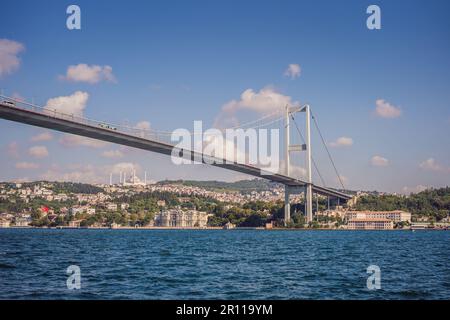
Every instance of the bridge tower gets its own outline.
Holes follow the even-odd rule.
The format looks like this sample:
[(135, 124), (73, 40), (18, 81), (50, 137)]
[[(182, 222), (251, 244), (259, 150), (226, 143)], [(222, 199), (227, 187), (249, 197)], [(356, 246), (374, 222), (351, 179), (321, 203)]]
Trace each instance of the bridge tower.
[[(312, 161), (311, 146), (310, 121), (311, 117), (310, 110), (310, 106), (306, 105), (302, 107), (289, 107), (288, 104), (285, 108), (285, 175), (290, 177), (290, 153), (295, 152), (306, 151), (306, 161), (307, 179), (305, 189), (306, 212), (307, 222), (311, 222), (313, 217), (312, 216), (312, 174), (311, 165)], [(290, 116), (297, 112), (305, 112), (306, 120), (306, 127), (305, 144), (301, 145), (290, 145)], [(296, 191), (291, 187), (285, 184), (285, 193), (284, 216), (285, 226), (290, 220), (290, 194)]]

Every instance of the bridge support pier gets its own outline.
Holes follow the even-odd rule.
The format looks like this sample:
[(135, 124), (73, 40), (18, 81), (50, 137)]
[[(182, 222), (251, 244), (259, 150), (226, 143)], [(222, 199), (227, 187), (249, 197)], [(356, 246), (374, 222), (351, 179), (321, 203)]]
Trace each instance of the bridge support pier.
[[(305, 187), (306, 220), (308, 223), (312, 221), (312, 196), (312, 174), (311, 165), (312, 161), (311, 146), (310, 117), (311, 119), (310, 106), (306, 105), (302, 107), (290, 107), (286, 104), (285, 111), (285, 142), (284, 140), (285, 148), (285, 175), (290, 177), (290, 153), (298, 151), (306, 151), (306, 159), (307, 183)], [(305, 143), (302, 145), (290, 145), (290, 115), (297, 112), (305, 112), (306, 120), (306, 128)], [(289, 186), (285, 185), (285, 208), (284, 206), (285, 226), (290, 220), (290, 212), (289, 197), (290, 193)]]
[(312, 198), (312, 185), (308, 183), (306, 186), (305, 191), (305, 195), (306, 213), (306, 219), (307, 223), (312, 222), (313, 218)]
[(311, 118), (310, 111), (310, 106), (306, 104), (305, 108), (306, 118), (306, 134), (305, 138), (306, 142), (306, 159), (307, 181), (305, 199), (307, 208), (306, 213), (307, 222), (309, 223), (313, 221), (312, 204), (312, 172), (311, 165), (312, 161), (311, 146), (310, 118)]
[(286, 185), (285, 188), (285, 194), (284, 213), (284, 225), (287, 226), (291, 219), (290, 210), (290, 190), (289, 186)]

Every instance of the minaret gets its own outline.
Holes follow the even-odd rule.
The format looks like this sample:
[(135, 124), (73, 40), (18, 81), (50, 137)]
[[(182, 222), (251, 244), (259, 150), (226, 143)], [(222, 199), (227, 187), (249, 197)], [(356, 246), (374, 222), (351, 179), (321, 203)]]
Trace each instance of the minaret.
[(112, 171), (110, 174), (110, 182), (109, 183), (111, 187), (112, 184)]
[(147, 171), (145, 171), (144, 174), (144, 185), (147, 185)]

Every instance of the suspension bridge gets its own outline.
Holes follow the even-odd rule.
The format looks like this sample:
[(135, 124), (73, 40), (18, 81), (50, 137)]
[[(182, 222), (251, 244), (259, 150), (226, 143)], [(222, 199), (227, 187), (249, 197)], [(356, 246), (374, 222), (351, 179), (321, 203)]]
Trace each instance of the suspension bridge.
[[(273, 181), (285, 185), (285, 193), (284, 222), (288, 223), (291, 217), (290, 210), (290, 195), (305, 192), (306, 217), (308, 222), (313, 221), (312, 199), (314, 193), (344, 202), (351, 199), (350, 195), (330, 187), (325, 186), (325, 182), (311, 153), (311, 119), (315, 124), (342, 188), (345, 189), (332, 157), (328, 149), (315, 117), (311, 113), (310, 105), (292, 107), (288, 105), (274, 113), (239, 126), (239, 128), (259, 128), (269, 124), (282, 124), (284, 131), (284, 173), (269, 172), (258, 166), (238, 162), (234, 159), (226, 159), (204, 154), (194, 150), (182, 150), (184, 158), (188, 157), (194, 161), (201, 158), (203, 163), (222, 168)], [(91, 119), (77, 115), (64, 113), (55, 108), (45, 107), (6, 96), (0, 94), (0, 118), (21, 123), (63, 132), (136, 148), (171, 156), (175, 145), (171, 140), (171, 132), (151, 129), (139, 129), (131, 126), (110, 124), (106, 122)], [(306, 179), (294, 178), (291, 173), (291, 157), (293, 152), (306, 152)], [(295, 120), (294, 115), (303, 111), (306, 116), (305, 135), (303, 136)], [(291, 121), (301, 140), (302, 144), (291, 144)], [(312, 165), (318, 174), (322, 184), (312, 182)]]

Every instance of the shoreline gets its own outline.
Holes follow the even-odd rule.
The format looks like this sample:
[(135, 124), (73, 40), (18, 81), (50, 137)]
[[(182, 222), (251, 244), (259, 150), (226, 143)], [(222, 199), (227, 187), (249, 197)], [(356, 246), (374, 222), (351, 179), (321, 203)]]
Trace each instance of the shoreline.
[(25, 229), (70, 230), (175, 230), (200, 230), (208, 231), (212, 230), (237, 231), (253, 230), (266, 231), (415, 231), (449, 231), (450, 229), (446, 228), (437, 228), (415, 229), (408, 228), (400, 229), (347, 229), (341, 228), (337, 229), (323, 228), (275, 228), (253, 227), (238, 227), (230, 229), (225, 229), (221, 227), (208, 227), (204, 228), (194, 227), (112, 227), (70, 227), (66, 226), (54, 227), (44, 227), (22, 226), (10, 226), (8, 227), (0, 227), (0, 229)]

